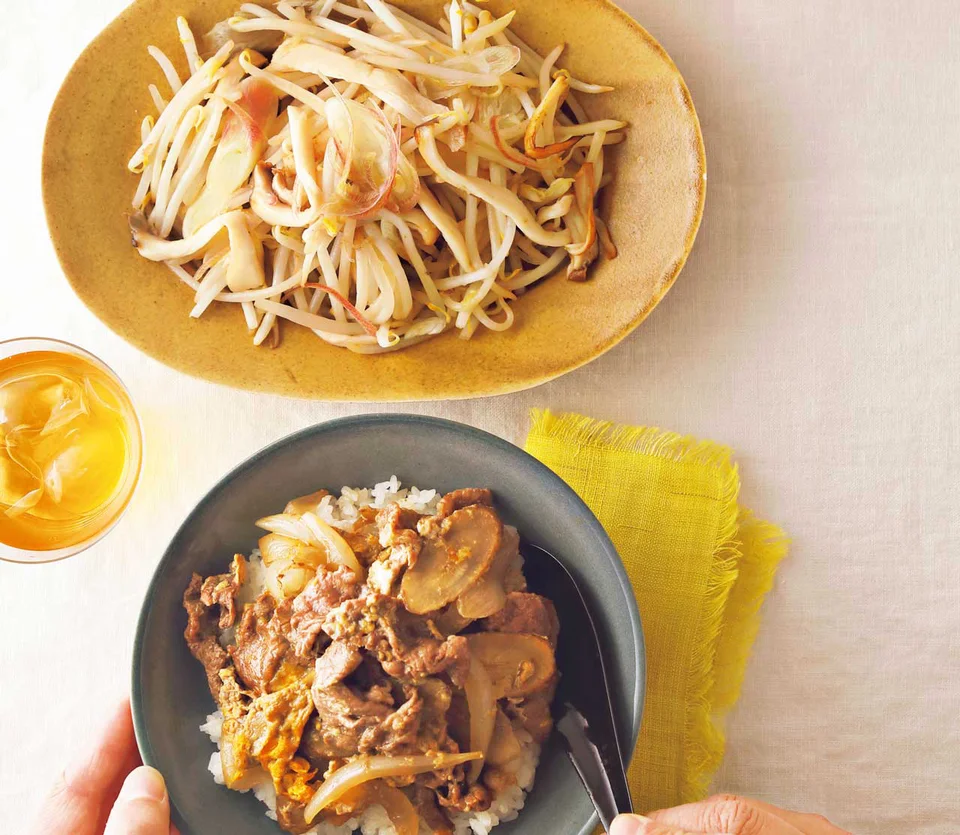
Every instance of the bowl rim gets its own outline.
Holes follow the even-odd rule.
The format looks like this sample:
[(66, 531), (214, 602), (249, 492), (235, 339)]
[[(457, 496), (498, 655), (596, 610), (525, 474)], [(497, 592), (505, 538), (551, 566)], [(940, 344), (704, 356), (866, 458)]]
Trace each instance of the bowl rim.
[[(639, 735), (646, 690), (646, 655), (642, 622), (635, 594), (624, 566), (609, 536), (593, 512), (573, 489), (557, 474), (522, 448), (496, 435), (466, 424), (438, 417), (409, 414), (376, 413), (367, 415), (348, 416), (318, 423), (290, 434), (262, 448), (232, 469), (207, 491), (186, 517), (166, 546), (147, 587), (138, 617), (131, 658), (131, 708), (136, 739), (143, 762), (147, 765), (155, 765), (157, 761), (143, 712), (143, 693), (140, 680), (143, 644), (149, 614), (164, 570), (177, 554), (172, 548), (196, 517), (202, 514), (218, 493), (265, 459), (291, 444), (336, 430), (375, 427), (406, 426), (452, 430), (472, 439), (518, 456), (522, 462), (532, 469), (534, 476), (544, 479), (585, 511), (587, 522), (598, 536), (608, 544), (610, 553), (618, 558), (610, 560), (627, 602), (628, 615), (631, 622), (634, 652), (635, 674), (630, 739), (619, 741), (626, 755), (625, 768), (629, 764)], [(577, 835), (590, 835), (600, 821), (595, 810), (579, 831)], [(171, 812), (175, 825), (186, 825), (176, 804), (171, 797)]]

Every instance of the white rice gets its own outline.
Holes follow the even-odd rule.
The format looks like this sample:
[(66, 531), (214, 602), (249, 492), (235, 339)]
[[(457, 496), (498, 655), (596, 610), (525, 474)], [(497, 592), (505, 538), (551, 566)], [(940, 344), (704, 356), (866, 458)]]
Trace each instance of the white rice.
[[(372, 488), (342, 487), (339, 499), (332, 495), (322, 498), (317, 514), (331, 525), (340, 529), (350, 529), (359, 517), (360, 510), (366, 507), (382, 508), (396, 503), (425, 515), (434, 513), (441, 496), (436, 490), (421, 490), (416, 487), (403, 488), (395, 474), (387, 481), (378, 483)], [(518, 782), (495, 795), (490, 808), (483, 812), (459, 812), (451, 815), (455, 835), (488, 835), (497, 824), (516, 819), (533, 784), (541, 747), (526, 732), (518, 731), (517, 735), (522, 747), (522, 755), (511, 765)], [(305, 835), (350, 835), (358, 832), (362, 835), (396, 835), (396, 831), (383, 807), (375, 805), (340, 825), (321, 823), (309, 830)], [(253, 602), (265, 587), (265, 577), (259, 550), (254, 550), (249, 559), (247, 578), (238, 595), (240, 605)], [(212, 753), (207, 767), (216, 783), (224, 785), (219, 746), (223, 721), (220, 710), (208, 716), (200, 728), (218, 747)], [(264, 779), (251, 789), (256, 797), (267, 807), (266, 816), (276, 821), (276, 794), (269, 776), (264, 772)], [(233, 629), (225, 631), (221, 639), (225, 646), (233, 640)], [(421, 822), (420, 835), (430, 835), (430, 829)]]
[(380, 482), (372, 488), (360, 488), (342, 487), (339, 498), (332, 495), (326, 496), (321, 500), (318, 510), (318, 515), (332, 526), (342, 529), (350, 529), (356, 521), (362, 508), (369, 507), (379, 509), (394, 504), (417, 511), (422, 514), (433, 514), (441, 497), (437, 490), (421, 490), (415, 486), (403, 488), (399, 479), (394, 474), (388, 481)]

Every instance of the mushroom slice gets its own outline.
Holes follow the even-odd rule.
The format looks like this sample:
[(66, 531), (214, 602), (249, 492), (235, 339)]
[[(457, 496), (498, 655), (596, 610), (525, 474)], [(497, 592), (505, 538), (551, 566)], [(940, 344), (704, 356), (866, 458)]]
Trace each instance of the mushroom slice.
[(480, 505), (473, 505), (456, 511), (444, 520), (437, 531), (433, 532), (425, 539), (415, 566), (407, 571), (401, 583), (401, 597), (407, 609), (414, 614), (423, 614), (437, 610), (456, 598), (486, 572), (500, 547), (502, 536), (502, 524), (492, 508)]
[(491, 616), (502, 609), (507, 599), (504, 587), (504, 577), (519, 553), (519, 537), (516, 528), (506, 526), (503, 530), (501, 545), (489, 569), (482, 576), (463, 592), (457, 600), (457, 608), (460, 615), (469, 619), (481, 619)]
[(505, 698), (520, 698), (540, 690), (550, 681), (556, 670), (554, 653), (548, 641), (541, 637), (533, 635), (490, 632), (465, 636), (472, 655), (483, 663), (490, 677), (496, 699)]

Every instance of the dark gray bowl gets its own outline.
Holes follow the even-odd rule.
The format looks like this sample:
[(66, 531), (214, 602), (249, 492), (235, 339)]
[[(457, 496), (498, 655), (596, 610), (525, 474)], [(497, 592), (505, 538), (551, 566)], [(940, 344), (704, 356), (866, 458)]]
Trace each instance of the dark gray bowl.
[[(378, 415), (335, 420), (294, 434), (257, 453), (218, 483), (188, 517), (164, 553), (147, 592), (140, 617), (133, 654), (132, 701), (137, 738), (144, 762), (158, 768), (167, 779), (174, 819), (183, 835), (278, 835), (281, 831), (251, 794), (237, 794), (215, 784), (206, 768), (213, 746), (197, 728), (214, 708), (200, 665), (190, 656), (182, 637), (186, 622), (180, 599), (193, 570), (205, 575), (220, 572), (235, 552), (250, 553), (260, 534), (253, 520), (281, 510), (287, 499), (319, 489), (371, 485), (396, 474), (405, 484), (448, 491), (463, 486), (489, 486), (505, 519), (516, 526), (524, 537), (557, 555), (581, 584), (605, 648), (620, 737), (631, 752), (638, 736), (644, 694), (645, 660), (640, 618), (630, 584), (614, 547), (592, 512), (560, 478), (525, 452), (501, 439), (459, 423), (416, 416)], [(554, 735), (544, 748), (533, 790), (517, 820), (497, 828), (497, 835), (537, 834), (588, 835), (598, 822), (593, 807)]]

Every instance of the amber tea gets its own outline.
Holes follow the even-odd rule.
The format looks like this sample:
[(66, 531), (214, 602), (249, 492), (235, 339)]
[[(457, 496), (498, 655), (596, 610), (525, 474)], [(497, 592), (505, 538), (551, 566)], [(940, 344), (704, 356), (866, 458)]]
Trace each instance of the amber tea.
[[(133, 406), (123, 386), (105, 366), (71, 346), (63, 345), (63, 350), (29, 350), (0, 358), (0, 543), (25, 552), (54, 552), (92, 541), (118, 518), (127, 504), (140, 470), (140, 430)], [(38, 340), (22, 340), (26, 343), (57, 344)]]

